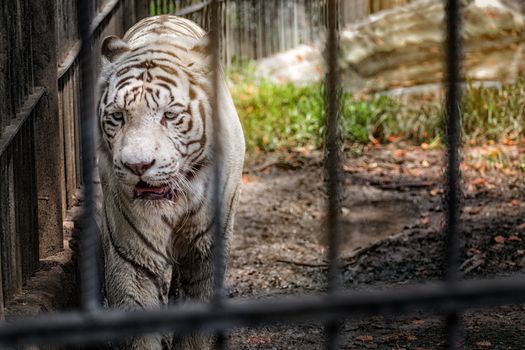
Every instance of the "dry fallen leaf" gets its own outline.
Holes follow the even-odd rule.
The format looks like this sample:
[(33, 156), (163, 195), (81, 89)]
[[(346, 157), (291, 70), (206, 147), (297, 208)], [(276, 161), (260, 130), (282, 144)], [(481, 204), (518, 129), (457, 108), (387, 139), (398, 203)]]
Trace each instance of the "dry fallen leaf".
[(351, 167), (351, 166), (345, 164), (344, 166), (343, 164), (343, 170), (346, 172), (352, 173), (356, 172), (357, 169), (355, 167)]
[(464, 211), (470, 215), (475, 215), (480, 213), (482, 209), (481, 207), (466, 207), (465, 206)]
[(483, 341), (476, 342), (476, 345), (482, 347), (491, 347), (492, 345), (490, 341), (485, 341), (487, 340)]
[(439, 188), (435, 188), (430, 191), (431, 196), (435, 196), (439, 195), (443, 193), (443, 189)]
[(369, 140), (370, 140), (372, 144), (377, 145), (381, 144), (380, 143), (380, 141), (371, 135), (369, 135)]
[(402, 139), (403, 137), (403, 135), (390, 135), (387, 137), (387, 141), (390, 142), (396, 142)]
[(483, 178), (479, 177), (471, 181), (471, 184), (478, 187), (486, 185), (487, 181)]
[(479, 249), (475, 248), (472, 247), (467, 250), (468, 255), (476, 255), (481, 253), (481, 251)]
[(495, 149), (491, 149), (488, 153), (488, 156), (491, 158), (496, 158), (501, 154), (501, 150), (496, 148), (493, 148)]
[(357, 336), (356, 339), (363, 342), (372, 342), (374, 339), (374, 337), (369, 335), (360, 335), (362, 336)]
[(503, 236), (499, 235), (494, 237), (494, 241), (498, 244), (504, 244), (505, 242), (505, 238)]
[(251, 345), (263, 345), (268, 343), (268, 339), (262, 338), (264, 337), (255, 336), (251, 336), (246, 339), (246, 342)]
[(520, 202), (516, 199), (514, 199), (508, 204), (513, 207), (519, 206)]
[(511, 145), (516, 145), (518, 141), (506, 138), (504, 138), (502, 142), (503, 144), (513, 146)]
[(398, 149), (393, 152), (393, 156), (396, 158), (404, 158), (406, 154), (406, 152), (404, 150)]
[(423, 320), (417, 319), (415, 320), (414, 321), (413, 319), (412, 324), (417, 325), (421, 325), (425, 323), (427, 321)]

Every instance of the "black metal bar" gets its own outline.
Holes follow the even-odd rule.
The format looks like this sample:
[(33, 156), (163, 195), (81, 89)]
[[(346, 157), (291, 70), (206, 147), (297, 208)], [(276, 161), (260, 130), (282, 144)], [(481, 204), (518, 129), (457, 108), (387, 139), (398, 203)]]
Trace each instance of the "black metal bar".
[(328, 256), (329, 265), (328, 282), (328, 288), (330, 291), (337, 290), (341, 285), (341, 281), (340, 270), (337, 261), (338, 257), (339, 237), (339, 227), (338, 222), (339, 206), (339, 202), (340, 146), (339, 103), (340, 94), (339, 87), (338, 46), (337, 9), (337, 0), (328, 0), (328, 26), (327, 59), (326, 92), (326, 143), (325, 168), (327, 183), (327, 231), (329, 243)]
[(211, 44), (213, 52), (213, 65), (214, 69), (213, 80), (214, 89), (212, 98), (213, 104), (213, 153), (213, 196), (212, 201), (214, 218), (213, 233), (213, 240), (214, 292), (214, 302), (220, 304), (224, 296), (224, 241), (222, 225), (222, 212), (221, 208), (222, 198), (221, 183), (222, 179), (221, 168), (222, 149), (219, 137), (221, 125), (220, 122), (220, 101), (217, 95), (220, 88), (220, 74), (219, 70), (220, 52), (220, 30), (218, 16), (218, 1), (212, 1), (211, 28)]
[[(327, 33), (326, 54), (327, 65), (325, 102), (326, 110), (326, 124), (325, 175), (327, 182), (327, 208), (326, 228), (328, 239), (328, 293), (331, 294), (337, 291), (341, 286), (341, 276), (338, 264), (339, 248), (339, 191), (340, 146), (339, 125), (339, 86), (338, 47), (339, 43), (337, 14), (337, 0), (327, 0)], [(335, 321), (326, 325), (326, 349), (339, 349), (339, 326)]]
[(396, 314), (413, 310), (430, 311), (436, 313), (446, 313), (450, 310), (463, 310), (470, 308), (525, 303), (525, 282), (522, 276), (509, 279), (459, 281), (452, 290), (447, 283), (441, 282), (425, 285), (408, 286), (378, 291), (367, 290), (348, 292), (338, 292), (331, 295), (284, 297), (278, 300), (266, 301), (241, 301), (225, 300), (221, 309), (206, 304), (186, 305), (179, 307), (160, 310), (126, 312), (119, 310), (95, 313), (65, 313), (54, 315), (47, 315), (38, 319), (23, 319), (2, 324), (0, 328), (0, 346), (9, 346), (19, 344), (49, 344), (91, 342), (99, 342), (128, 335), (166, 330), (187, 333), (204, 330), (211, 332), (241, 327), (251, 327), (267, 324), (289, 322), (299, 323), (311, 321), (322, 322), (348, 317), (352, 318), (382, 314)]
[(89, 14), (92, 7), (92, 1), (85, 0), (78, 3), (78, 15), (79, 31), (82, 44), (80, 54), (81, 79), (82, 83), (81, 114), (82, 167), (82, 175), (84, 187), (84, 199), (82, 216), (80, 224), (80, 261), (81, 299), (83, 308), (87, 311), (96, 311), (100, 306), (100, 285), (98, 267), (99, 234), (95, 220), (95, 212), (93, 174), (95, 166), (94, 139), (95, 126), (94, 113), (94, 95), (92, 49), (92, 32), (90, 28), (91, 20)]
[(463, 331), (462, 324), (462, 316), (457, 310), (453, 310), (445, 316), (445, 320), (446, 340), (447, 349), (454, 349), (461, 348), (462, 332)]
[[(461, 21), (459, 0), (448, 0), (445, 7), (446, 17), (446, 80), (447, 84), (446, 107), (446, 136), (447, 156), (445, 178), (446, 189), (445, 194), (445, 221), (446, 243), (446, 254), (447, 268), (446, 279), (452, 289), (459, 279), (459, 239), (460, 191), (459, 150), (461, 137), (460, 122), (461, 115), (460, 110), (461, 96), (460, 79), (460, 68), (462, 56), (461, 51), (461, 39), (460, 35)], [(453, 311), (446, 316), (447, 349), (457, 349), (461, 336), (461, 317), (459, 313)]]
[(459, 277), (458, 260), (459, 262), (459, 244), (458, 235), (460, 200), (460, 180), (459, 163), (460, 129), (460, 109), (461, 98), (460, 75), (461, 50), (460, 43), (460, 29), (459, 0), (448, 0), (446, 8), (446, 20), (447, 36), (446, 41), (447, 63), (447, 72), (446, 76), (447, 82), (446, 111), (446, 134), (447, 156), (447, 166), (445, 174), (446, 191), (445, 194), (447, 246), (447, 280), (452, 281), (456, 281)]
[[(213, 280), (213, 292), (212, 303), (213, 307), (220, 310), (222, 305), (225, 294), (224, 280), (225, 272), (225, 241), (222, 216), (222, 204), (223, 200), (222, 185), (222, 164), (223, 152), (220, 140), (220, 136), (222, 125), (220, 98), (217, 96), (222, 86), (221, 82), (220, 61), (221, 47), (220, 42), (221, 36), (219, 0), (213, 0), (211, 3), (211, 27), (210, 36), (213, 55), (213, 97), (212, 95), (213, 121), (213, 185), (212, 203), (213, 209), (213, 242), (212, 246)], [(218, 350), (227, 348), (227, 341), (224, 332), (217, 332), (216, 337), (215, 348)]]

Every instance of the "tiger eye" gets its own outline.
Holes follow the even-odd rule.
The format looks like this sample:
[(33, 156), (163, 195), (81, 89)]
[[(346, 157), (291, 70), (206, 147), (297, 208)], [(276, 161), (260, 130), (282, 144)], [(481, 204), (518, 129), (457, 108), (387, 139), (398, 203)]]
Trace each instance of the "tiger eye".
[(176, 114), (172, 112), (165, 112), (164, 114), (164, 118), (170, 120), (172, 120), (176, 118), (178, 114)]
[(122, 112), (114, 112), (116, 113), (112, 113), (111, 116), (114, 120), (119, 121), (119, 122), (124, 121), (124, 116)]

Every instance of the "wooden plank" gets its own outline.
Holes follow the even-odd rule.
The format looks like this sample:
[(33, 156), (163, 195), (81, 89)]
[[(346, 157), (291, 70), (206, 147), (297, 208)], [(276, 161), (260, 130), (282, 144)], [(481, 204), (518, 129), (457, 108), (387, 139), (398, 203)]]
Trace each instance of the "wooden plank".
[(15, 150), (16, 154), (13, 159), (14, 199), (15, 217), (16, 221), (14, 242), (16, 251), (17, 266), (21, 275), (20, 280), (24, 281), (31, 276), (38, 266), (38, 239), (34, 239), (38, 237), (37, 225), (35, 223), (37, 215), (36, 209), (37, 197), (36, 199), (34, 164), (32, 130), (32, 125), (34, 118), (33, 114), (24, 125), (18, 134), (15, 144)]
[(123, 29), (126, 30), (130, 28), (136, 21), (137, 19), (137, 15), (136, 13), (138, 0), (133, 0), (129, 1), (125, 1), (123, 5), (123, 11), (125, 14), (123, 18)]
[(180, 16), (187, 16), (200, 10), (210, 5), (212, 1), (210, 0), (206, 0), (208, 1), (203, 1), (199, 3), (185, 7), (176, 12), (175, 15)]
[(99, 30), (102, 24), (106, 19), (107, 18), (111, 16), (113, 12), (120, 3), (123, 0), (108, 0), (103, 6), (102, 8), (93, 19), (90, 28), (90, 30), (92, 34)]
[(61, 79), (64, 74), (68, 71), (76, 60), (80, 51), (81, 45), (81, 43), (78, 39), (69, 50), (66, 56), (61, 63), (59, 63), (57, 71), (57, 79)]
[(64, 139), (65, 159), (66, 181), (66, 189), (67, 207), (68, 209), (73, 205), (72, 198), (75, 192), (75, 180), (76, 175), (75, 170), (75, 150), (74, 146), (75, 142), (74, 125), (74, 121), (75, 115), (74, 111), (72, 87), (72, 71), (70, 69), (65, 80), (64, 96), (65, 94), (64, 127)]
[[(1, 296), (0, 305), (3, 306), (7, 298), (9, 287), (9, 280), (8, 275), (10, 266), (8, 256), (8, 247), (6, 243), (9, 235), (8, 231), (9, 227), (8, 203), (9, 197), (8, 195), (9, 191), (9, 164), (7, 151), (3, 154), (0, 154), (0, 178), (7, 181), (0, 181), (0, 269), (2, 278), (0, 278), (1, 286), (0, 284)], [(2, 311), (2, 317), (3, 315), (3, 309)]]
[(40, 252), (40, 258), (44, 258), (63, 250), (63, 230), (62, 223), (63, 219), (64, 173), (64, 166), (63, 133), (58, 106), (57, 67), (57, 41), (56, 24), (57, 0), (40, 0), (38, 1), (31, 1), (32, 25), (35, 31), (34, 35), (40, 39), (33, 42), (35, 84), (45, 87), (46, 93), (42, 100), (37, 106), (35, 122), (34, 140), (36, 167), (36, 180), (38, 191), (38, 212)]
[[(64, 92), (63, 94), (65, 84), (64, 79), (58, 79), (58, 89), (57, 93), (58, 101), (57, 99), (58, 105), (58, 121), (62, 128), (61, 133), (63, 136), (64, 112)], [(61, 191), (61, 204), (62, 217), (65, 218), (67, 211), (66, 185), (65, 180), (65, 176), (60, 177), (60, 188), (64, 190)], [(63, 148), (61, 152), (63, 156), (65, 153), (65, 149)], [(62, 166), (65, 167), (65, 164)]]
[[(77, 61), (80, 51), (81, 43), (76, 36), (68, 48), (69, 49), (62, 50), (66, 52), (58, 65), (57, 78), (59, 79), (72, 67), (73, 63)], [(112, 16), (117, 7), (124, 0), (111, 0), (104, 4), (103, 8), (99, 11), (93, 20), (90, 29), (92, 33), (100, 31), (103, 24)], [(143, 0), (136, 0), (136, 16), (138, 19), (146, 17), (148, 12), (147, 1)], [(63, 38), (67, 40), (65, 35), (70, 31), (67, 30), (58, 31), (59, 38)], [(76, 33), (76, 21), (72, 20), (73, 24), (69, 24)], [(76, 18), (76, 14), (70, 14), (68, 17)], [(133, 23), (124, 21), (125, 25), (134, 24), (134, 20)], [(67, 2), (70, 0), (63, 0)]]
[[(0, 321), (3, 321), (5, 318), (4, 303), (3, 284), (2, 268), (0, 268)], [(3, 248), (2, 241), (0, 238), (0, 252), (1, 252)], [(0, 225), (0, 232), (2, 232), (1, 229), (1, 222)], [(1, 262), (1, 253), (0, 255), (0, 264)]]
[(0, 135), (0, 155), (2, 155), (11, 143), (13, 139), (17, 134), (20, 129), (29, 117), (44, 94), (44, 89), (38, 87), (34, 89), (34, 93), (30, 95), (25, 99), (24, 103), (17, 113), (15, 118), (11, 120), (9, 126), (5, 127), (3, 132)]
[[(6, 20), (4, 20), (8, 15), (7, 8), (7, 3), (3, 0), (0, 4), (0, 17), (2, 20), (0, 20), (0, 99), (3, 101), (9, 101), (9, 92), (7, 78), (7, 72), (8, 68), (7, 63), (7, 55), (8, 49)], [(10, 114), (9, 107), (7, 103), (0, 103), (0, 135), (4, 128), (8, 123), (8, 119), (10, 119)]]
[(32, 271), (36, 271), (39, 267), (39, 237), (38, 214), (38, 194), (36, 182), (36, 165), (34, 143), (33, 144), (34, 136), (34, 122), (32, 122), (27, 124), (28, 134), (26, 141), (28, 152), (27, 171), (30, 172), (31, 176), (26, 186), (30, 189), (29, 195), (31, 199), (31, 211), (29, 216), (30, 226), (30, 242), (31, 250), (30, 261), (31, 265), (30, 267)]
[(76, 184), (76, 154), (77, 150), (75, 146), (77, 136), (75, 132), (76, 107), (79, 102), (75, 98), (75, 79), (77, 78), (75, 75), (75, 70), (73, 69), (70, 74), (71, 74), (71, 78), (69, 83), (70, 105), (70, 109), (71, 117), (69, 123), (69, 129), (71, 146), (70, 169), (69, 179), (68, 196), (68, 203), (69, 207), (75, 206)]
[(21, 69), (21, 62), (23, 62), (22, 45), (20, 45), (21, 39), (21, 32), (20, 23), (22, 19), (20, 11), (20, 1), (8, 1), (8, 2), (12, 12), (8, 26), (9, 48), (10, 61), (8, 65), (10, 69), (9, 85), (12, 92), (11, 97), (15, 99), (12, 100), (12, 107), (14, 111), (20, 106), (23, 100), (24, 96), (22, 87), (25, 82), (25, 78), (23, 69)]
[(21, 290), (23, 282), (21, 270), (20, 251), (20, 244), (19, 235), (17, 235), (16, 207), (14, 165), (14, 159), (17, 155), (18, 142), (19, 141), (17, 137), (9, 149), (9, 158), (8, 173), (7, 177), (8, 181), (7, 211), (8, 223), (7, 232), (3, 234), (5, 235), (6, 258), (9, 268), (8, 276), (9, 282), (9, 287), (7, 290), (7, 299), (11, 298), (16, 293)]
[(80, 67), (78, 63), (74, 66), (74, 75), (73, 82), (74, 80), (75, 101), (74, 122), (75, 148), (76, 177), (75, 184), (76, 191), (75, 202), (78, 197), (78, 191), (80, 187), (81, 183), (81, 151), (80, 142), (81, 138), (80, 131), (80, 84)]

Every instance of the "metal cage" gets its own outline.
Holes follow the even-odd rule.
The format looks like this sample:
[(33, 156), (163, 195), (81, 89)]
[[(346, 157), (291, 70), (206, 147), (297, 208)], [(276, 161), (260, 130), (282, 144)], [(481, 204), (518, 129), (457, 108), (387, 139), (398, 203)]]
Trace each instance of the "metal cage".
[[(94, 198), (93, 171), (94, 167), (93, 106), (93, 75), (92, 44), (94, 29), (92, 24), (93, 1), (79, 1), (80, 63), (82, 77), (81, 120), (82, 179), (84, 186), (84, 196), (80, 266), (83, 311), (43, 315), (37, 318), (15, 320), (0, 323), (0, 346), (14, 346), (28, 344), (88, 344), (141, 333), (167, 330), (181, 332), (212, 332), (218, 335), (216, 345), (218, 349), (227, 348), (225, 334), (234, 328), (281, 322), (299, 323), (313, 318), (326, 324), (326, 348), (335, 349), (341, 346), (338, 336), (339, 322), (345, 319), (377, 314), (405, 312), (416, 309), (434, 312), (438, 309), (446, 315), (447, 345), (449, 349), (458, 348), (461, 324), (461, 313), (467, 308), (525, 302), (525, 282), (522, 278), (462, 281), (458, 273), (458, 227), (460, 208), (460, 174), (459, 170), (461, 75), (462, 48), (460, 35), (461, 21), (461, 0), (447, 0), (446, 5), (446, 121), (446, 157), (444, 207), (447, 271), (446, 280), (436, 283), (377, 291), (345, 291), (342, 286), (338, 263), (339, 211), (338, 202), (340, 158), (339, 124), (338, 0), (325, 0), (327, 38), (326, 47), (328, 71), (326, 77), (326, 146), (325, 167), (327, 183), (326, 223), (329, 240), (328, 258), (329, 262), (327, 293), (315, 296), (304, 296), (267, 301), (237, 301), (224, 299), (224, 266), (221, 224), (216, 224), (214, 230), (214, 281), (215, 293), (210, 303), (184, 305), (161, 310), (127, 312), (116, 310), (102, 310), (100, 303), (100, 288), (96, 261), (98, 233), (94, 219)], [(214, 64), (217, 71), (220, 52), (220, 0), (205, 2), (209, 6), (215, 57)], [(220, 200), (218, 189), (212, 201), (217, 204)], [(220, 175), (216, 170), (214, 185), (217, 186)], [(216, 204), (215, 215), (220, 216), (219, 208)], [(188, 8), (178, 10), (183, 15)]]

